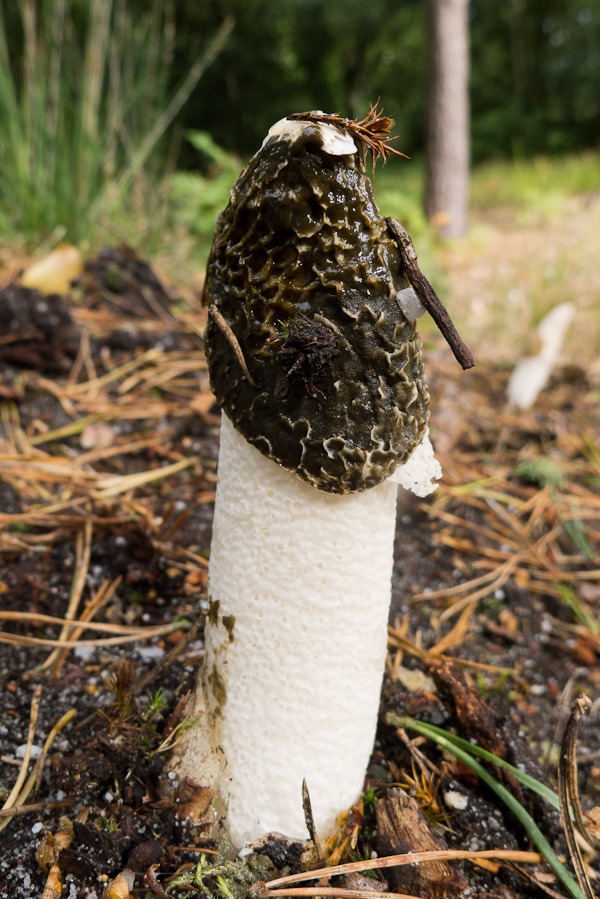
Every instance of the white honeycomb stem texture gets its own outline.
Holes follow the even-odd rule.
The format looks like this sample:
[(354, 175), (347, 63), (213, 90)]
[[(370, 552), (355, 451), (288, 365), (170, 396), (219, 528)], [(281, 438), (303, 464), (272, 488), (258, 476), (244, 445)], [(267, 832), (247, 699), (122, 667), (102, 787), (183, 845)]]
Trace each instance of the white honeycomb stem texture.
[(397, 485), (388, 481), (363, 493), (340, 496), (320, 492), (266, 458), (241, 437), (223, 415), (219, 461), (219, 474), (209, 572), (209, 597), (212, 623), (207, 624), (204, 678), (207, 700), (220, 727), (220, 744), (225, 763), (220, 786), (227, 809), (228, 828), (235, 846), (274, 830), (296, 838), (308, 838), (302, 808), (301, 780), (307, 780), (317, 831), (324, 837), (332, 830), (336, 816), (358, 798), (373, 745), (386, 650), (386, 631), (390, 600)]

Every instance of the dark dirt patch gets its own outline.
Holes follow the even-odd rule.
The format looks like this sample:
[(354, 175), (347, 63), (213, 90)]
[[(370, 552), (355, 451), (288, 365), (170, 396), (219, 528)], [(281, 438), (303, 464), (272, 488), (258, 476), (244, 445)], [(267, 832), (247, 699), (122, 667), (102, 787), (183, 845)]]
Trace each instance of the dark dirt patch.
[[(179, 718), (179, 701), (192, 686), (203, 651), (199, 633), (186, 643), (187, 628), (206, 607), (206, 558), (209, 550), (219, 421), (210, 395), (200, 339), (202, 315), (194, 298), (181, 299), (129, 250), (106, 250), (88, 265), (73, 301), (59, 301), (79, 335), (67, 369), (52, 376), (28, 356), (0, 358), (0, 609), (19, 614), (1, 627), (16, 638), (58, 639), (62, 627), (30, 616), (49, 615), (61, 620), (78, 590), (76, 617), (86, 614), (114, 631), (85, 631), (49, 671), (30, 674), (48, 658), (53, 646), (0, 643), (0, 801), (7, 796), (17, 778), (35, 684), (43, 686), (34, 746), (41, 747), (59, 718), (73, 708), (77, 714), (56, 737), (37, 786), (26, 802), (42, 804), (36, 811), (15, 817), (1, 835), (0, 897), (40, 897), (47, 877), (34, 858), (45, 830), (56, 834), (63, 815), (72, 823), (72, 842), (59, 854), (66, 896), (100, 896), (103, 880), (128, 867), (138, 873), (134, 896), (146, 896), (141, 875), (155, 864), (160, 884), (206, 844), (203, 833), (185, 825), (157, 789), (165, 755), (159, 749)], [(446, 476), (440, 490), (426, 503), (405, 499), (399, 513), (388, 669), (382, 696), (381, 723), (367, 783), (373, 791), (361, 814), (357, 851), (363, 858), (401, 846), (399, 810), (406, 800), (419, 823), (414, 829), (454, 848), (532, 849), (521, 827), (492, 792), (465, 767), (408, 732), (406, 738), (385, 720), (389, 712), (427, 721), (472, 739), (543, 781), (555, 786), (557, 746), (572, 699), (582, 689), (595, 699), (600, 681), (597, 462), (600, 428), (597, 389), (585, 373), (559, 372), (532, 412), (515, 415), (504, 403), (505, 372), (483, 364), (473, 374), (461, 374), (445, 353), (428, 359), (434, 410), (432, 430)], [(393, 875), (392, 887), (438, 897), (543, 897), (542, 888), (507, 866), (486, 869), (450, 862), (450, 874), (420, 882)], [(599, 804), (600, 729), (593, 713), (581, 725), (579, 780), (585, 808)], [(565, 852), (557, 813), (515, 782), (504, 779), (558, 851)], [(129, 628), (130, 644), (95, 646), (87, 642), (116, 635), (115, 628)], [(164, 662), (177, 646), (184, 647), (175, 661)], [(144, 628), (164, 628), (147, 640)]]
[(38, 290), (26, 288), (16, 284), (10, 284), (0, 291), (0, 361), (43, 371), (66, 372), (70, 370), (78, 345), (78, 329), (73, 319), (69, 305), (61, 296), (54, 294), (45, 297)]

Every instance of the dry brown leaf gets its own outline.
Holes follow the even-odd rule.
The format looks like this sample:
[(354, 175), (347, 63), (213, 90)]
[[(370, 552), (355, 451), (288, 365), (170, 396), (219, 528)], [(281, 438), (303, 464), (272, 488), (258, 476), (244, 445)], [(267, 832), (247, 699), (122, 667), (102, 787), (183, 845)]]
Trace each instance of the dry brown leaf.
[(113, 445), (115, 440), (115, 433), (112, 427), (104, 421), (96, 421), (86, 425), (81, 434), (80, 439), (80, 444), (82, 448), (86, 450), (107, 448)]
[(600, 836), (600, 806), (596, 806), (584, 813), (584, 817), (587, 828), (593, 835)]

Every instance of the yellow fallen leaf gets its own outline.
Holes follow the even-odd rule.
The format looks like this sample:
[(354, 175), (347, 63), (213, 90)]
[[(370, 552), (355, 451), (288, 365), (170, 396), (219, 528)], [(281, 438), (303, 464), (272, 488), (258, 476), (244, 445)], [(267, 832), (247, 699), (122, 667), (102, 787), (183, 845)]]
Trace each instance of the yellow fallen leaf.
[(26, 269), (21, 277), (20, 282), (25, 287), (38, 289), (41, 293), (48, 294), (56, 293), (63, 294), (69, 290), (71, 282), (80, 275), (83, 268), (83, 257), (77, 248), (71, 245), (64, 245), (54, 250), (44, 257), (34, 262)]
[(131, 889), (133, 888), (135, 877), (134, 872), (127, 868), (116, 877), (108, 883), (102, 895), (102, 899), (127, 899), (131, 894)]

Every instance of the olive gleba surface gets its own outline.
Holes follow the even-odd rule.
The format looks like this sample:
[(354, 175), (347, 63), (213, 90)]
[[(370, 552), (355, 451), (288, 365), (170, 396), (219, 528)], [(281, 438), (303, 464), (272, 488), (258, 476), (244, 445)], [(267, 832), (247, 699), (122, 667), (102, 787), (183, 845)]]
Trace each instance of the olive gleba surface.
[[(230, 202), (218, 221), (207, 272), (205, 302), (215, 305), (222, 319), (209, 316), (206, 347), (212, 387), (220, 404), (241, 434), (264, 454), (321, 490), (337, 493), (358, 492), (382, 482), (409, 457), (424, 436), (428, 417), (428, 398), (415, 323), (406, 319), (395, 297), (408, 284), (397, 249), (377, 208), (359, 151), (337, 156), (323, 150), (323, 130), (308, 122), (299, 131), (269, 138), (241, 175), (233, 189)], [(239, 350), (253, 382), (244, 373)]]

